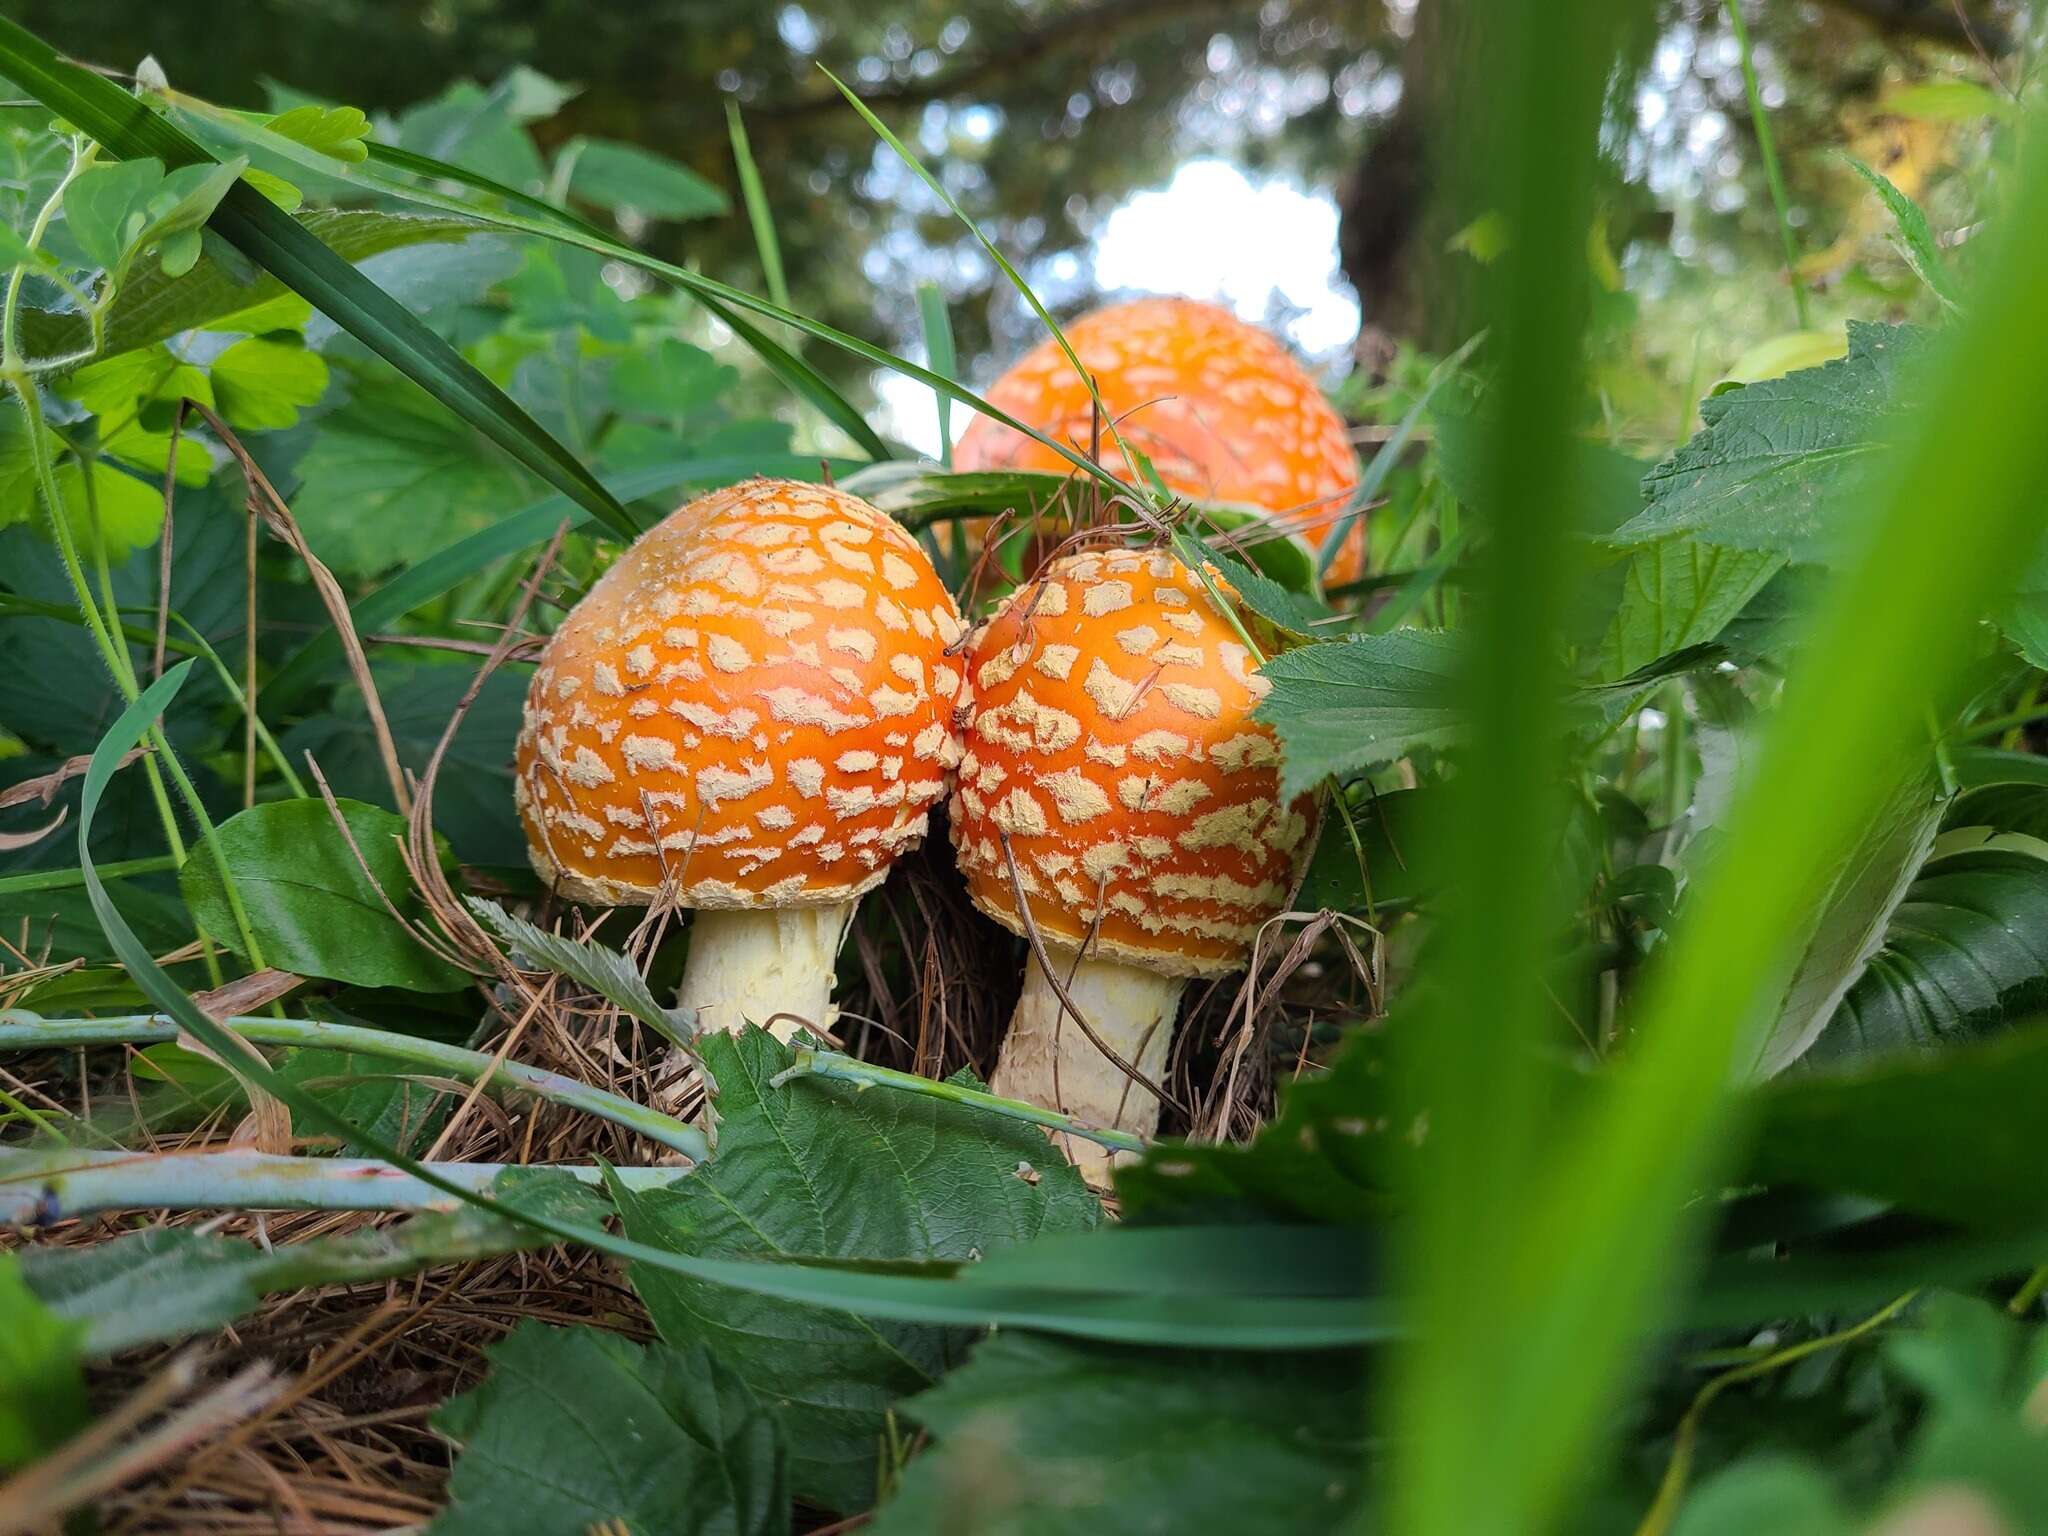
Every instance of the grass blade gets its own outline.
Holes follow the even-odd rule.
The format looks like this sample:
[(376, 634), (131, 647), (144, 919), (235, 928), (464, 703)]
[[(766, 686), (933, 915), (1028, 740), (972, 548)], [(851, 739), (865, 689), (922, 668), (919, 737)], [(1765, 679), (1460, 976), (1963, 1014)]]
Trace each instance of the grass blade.
[[(923, 283), (918, 288), (919, 309), (928, 358), (935, 370), (950, 379), (958, 377), (958, 363), (954, 336), (944, 296), (935, 283)], [(953, 462), (950, 397), (942, 391), (935, 396), (938, 419), (941, 464), (950, 470)]]
[(764, 185), (753, 157), (738, 103), (729, 99), (727, 103), (727, 119), (736, 168), (741, 184), (744, 202), (755, 237), (770, 300), (787, 309), (790, 303), (778, 238)]
[[(639, 531), (630, 516), (577, 459), (450, 345), (336, 253), (244, 182), (235, 185), (215, 210), (209, 225), (251, 259), (285, 283), (531, 471), (627, 538)], [(172, 169), (215, 160), (201, 144), (109, 81), (61, 59), (51, 48), (12, 20), (0, 16), (0, 71), (120, 158), (154, 157)]]

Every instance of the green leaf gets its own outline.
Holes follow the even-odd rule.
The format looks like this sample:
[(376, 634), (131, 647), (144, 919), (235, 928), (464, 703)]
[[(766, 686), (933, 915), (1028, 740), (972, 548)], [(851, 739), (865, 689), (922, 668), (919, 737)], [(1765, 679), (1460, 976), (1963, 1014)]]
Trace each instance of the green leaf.
[(1349, 806), (1350, 828), (1333, 805), (1322, 818), (1316, 845), (1293, 905), (1300, 910), (1362, 913), (1373, 907), (1411, 905), (1429, 889), (1417, 859), (1426, 845), (1425, 822), (1438, 798), (1423, 789), (1404, 789), (1367, 795)]
[(92, 465), (89, 483), (85, 470), (74, 459), (58, 466), (53, 475), (73, 533), (89, 549), (95, 540), (103, 542), (111, 559), (118, 562), (135, 550), (156, 543), (162, 527), (163, 491), (100, 461)]
[(368, 157), (365, 142), (370, 130), (369, 120), (362, 111), (354, 107), (307, 104), (274, 116), (266, 124), (268, 131), (344, 162), (359, 163)]
[(1453, 636), (1437, 631), (1399, 630), (1388, 634), (1300, 647), (1269, 660), (1259, 671), (1273, 687), (1254, 713), (1278, 731), (1284, 752), (1283, 796), (1298, 795), (1330, 775), (1342, 775), (1397, 760), (1418, 749), (1444, 747), (1462, 736), (1466, 719), (1452, 700), (1459, 646)]
[(1869, 474), (1899, 405), (1902, 374), (1923, 346), (1924, 334), (1910, 328), (1851, 322), (1848, 355), (1824, 365), (1716, 394), (1701, 404), (1702, 429), (1687, 445), (1648, 473), (1642, 485), (1650, 504), (1609, 536), (1624, 549), (1688, 534), (1707, 542), (1741, 549), (1774, 551), (1798, 562), (1826, 562), (1841, 553), (1841, 517), (1856, 512), (1858, 500), (1843, 493), (1854, 475)]
[(510, 914), (493, 901), (468, 896), (467, 905), (502, 940), (530, 960), (580, 983), (675, 1044), (694, 1031), (694, 1022), (677, 1010), (660, 1007), (644, 978), (623, 955), (600, 943), (550, 933)]
[[(1768, 1076), (1781, 1071), (1809, 1050), (1884, 941), (1888, 922), (1903, 900), (1937, 833), (1945, 805), (1930, 753), (1896, 764), (1872, 765), (1869, 771), (1888, 780), (1886, 798), (1829, 877), (1822, 899), (1812, 906), (1804, 920), (1797, 961), (1775, 996), (1775, 1020), (1759, 1035), (1749, 1070)], [(1712, 839), (1702, 845), (1711, 857)]]
[[(22, 1254), (23, 1273), (35, 1294), (56, 1316), (83, 1327), (82, 1350), (97, 1359), (131, 1348), (215, 1329), (257, 1308), (266, 1294), (317, 1286), (357, 1284), (548, 1245), (554, 1239), (541, 1230), (466, 1206), (458, 1211), (417, 1216), (394, 1225), (269, 1247), (183, 1228), (155, 1227), (86, 1245), (31, 1249)], [(604, 1208), (598, 1193), (564, 1175), (521, 1169), (499, 1174), (492, 1193), (517, 1209), (557, 1220), (595, 1220)]]
[(1598, 676), (1603, 681), (1618, 681), (1681, 651), (1712, 642), (1785, 563), (1774, 552), (1723, 548), (1691, 539), (1674, 539), (1639, 550), (1627, 564), (1621, 600), (1600, 644)]
[(1916, 1213), (1992, 1228), (2015, 1228), (2048, 1216), (2048, 1190), (2038, 1176), (2038, 1107), (2048, 1093), (2048, 1031), (2034, 1029), (1934, 1052), (1897, 1053), (1857, 1063), (1849, 1070), (1787, 1075), (1756, 1093), (1753, 1106), (1757, 1127), (1745, 1177), (1760, 1183), (1785, 1182), (1888, 1200)]
[[(1098, 1221), (1098, 1207), (1078, 1177), (1035, 1129), (925, 1097), (815, 1082), (775, 1089), (769, 1080), (791, 1063), (790, 1050), (764, 1031), (706, 1035), (697, 1042), (705, 1068), (717, 1085), (718, 1128), (714, 1158), (672, 1189), (622, 1199), (626, 1233), (632, 1239), (694, 1255), (784, 1254), (836, 1260), (969, 1259), (1046, 1233), (1085, 1230)], [(798, 1494), (839, 1510), (863, 1509), (873, 1498), (877, 1448), (887, 1410), (902, 1395), (929, 1385), (959, 1358), (964, 1340), (957, 1331), (882, 1321), (730, 1290), (635, 1266), (630, 1275), (665, 1340), (676, 1346), (709, 1345), (779, 1415), (792, 1448), (791, 1481)]]
[(1236, 556), (1219, 550), (1183, 527), (1175, 530), (1172, 544), (1181, 561), (1192, 570), (1211, 568), (1228, 583), (1243, 606), (1258, 616), (1295, 635), (1310, 635), (1333, 617), (1327, 606), (1315, 599), (1290, 590)]
[(1886, 177), (1854, 157), (1845, 157), (1853, 170), (1876, 191), (1898, 226), (1897, 246), (1903, 258), (1946, 308), (1954, 309), (1961, 303), (1961, 291), (1933, 234), (1924, 211)]
[[(235, 878), (254, 934), (268, 963), (299, 975), (426, 992), (451, 990), (464, 984), (465, 975), (432, 954), (394, 919), (384, 902), (416, 917), (420, 908), (399, 850), (406, 823), (390, 812), (352, 800), (338, 801), (350, 837), (345, 839), (321, 801), (309, 798), (258, 805), (227, 820), (218, 827), (218, 853)], [(200, 923), (224, 938), (237, 932), (211, 846), (202, 844), (180, 872), (180, 889)]]
[(1101, 1536), (1107, 1532), (1225, 1531), (1241, 1536), (1352, 1529), (1363, 1511), (1367, 1462), (1364, 1360), (1349, 1350), (1306, 1355), (1163, 1354), (1002, 1333), (979, 1343), (968, 1363), (903, 1408), (936, 1441), (912, 1465), (867, 1529), (874, 1536), (917, 1536), (940, 1531), (974, 1532), (978, 1536)]
[[(151, 268), (131, 274), (121, 287), (106, 318), (102, 355), (111, 356), (155, 343), (187, 330), (208, 327), (285, 298), (302, 310), (306, 304), (273, 275), (203, 254), (193, 270), (177, 278)], [(444, 215), (423, 216), (354, 209), (319, 209), (298, 217), (299, 225), (347, 262), (358, 262), (383, 251), (420, 243), (464, 240), (479, 232), (474, 220)], [(36, 357), (67, 355), (91, 345), (90, 329), (84, 315), (23, 305), (19, 322), (25, 351)]]
[(1956, 79), (1923, 82), (1887, 91), (1881, 101), (1882, 110), (1887, 114), (1927, 121), (1968, 122), (1988, 116), (2009, 122), (2018, 115), (2018, 104), (2012, 99), (1973, 80)]
[(164, 167), (160, 159), (132, 158), (113, 164), (99, 165), (85, 171), (66, 189), (64, 205), (65, 223), (74, 242), (95, 265), (108, 270), (117, 268), (147, 219), (145, 204), (164, 183)]
[(628, 210), (653, 219), (683, 220), (721, 215), (729, 211), (729, 200), (713, 184), (673, 161), (634, 145), (612, 141), (579, 138), (570, 142), (561, 153), (572, 158), (569, 189), (573, 198), (613, 211)]
[(708, 1350), (644, 1347), (593, 1327), (549, 1328), (528, 1320), (485, 1352), (491, 1370), (478, 1387), (446, 1403), (434, 1417), (434, 1428), (461, 1446), (450, 1481), (447, 1507), (428, 1529), (431, 1536), (499, 1536), (508, 1531), (559, 1532), (631, 1531), (636, 1536), (773, 1536), (791, 1529), (784, 1449), (776, 1423), (739, 1379)]
[(0, 1477), (60, 1444), (89, 1420), (89, 1410), (79, 1353), (82, 1325), (54, 1314), (24, 1281), (19, 1255), (0, 1250)]
[(1758, 1457), (1727, 1468), (1702, 1485), (1683, 1508), (1673, 1530), (1675, 1536), (1853, 1536), (1858, 1527), (1819, 1470), (1785, 1457)]
[(248, 430), (277, 430), (297, 423), (301, 408), (315, 404), (325, 392), (328, 380), (327, 363), (316, 353), (299, 346), (253, 337), (232, 344), (213, 361), (210, 374), (218, 410), (235, 427)]
[(298, 468), (303, 484), (293, 509), (314, 548), (343, 577), (373, 576), (414, 562), (531, 499), (525, 480), (487, 449), (475, 432), (395, 380), (360, 381), (349, 404), (325, 418)]
[(1928, 1050), (1959, 1040), (2006, 1030), (2048, 1009), (2048, 862), (2025, 853), (1988, 849), (1932, 859), (1917, 873), (1902, 903), (1890, 916), (1883, 942), (1801, 1062), (1806, 1066), (1838, 1066), (1867, 1055), (1903, 1050)]

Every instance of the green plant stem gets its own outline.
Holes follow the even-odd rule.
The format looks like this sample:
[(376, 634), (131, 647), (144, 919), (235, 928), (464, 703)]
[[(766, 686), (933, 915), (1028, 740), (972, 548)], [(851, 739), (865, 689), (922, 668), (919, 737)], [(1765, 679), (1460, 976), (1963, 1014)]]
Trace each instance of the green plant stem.
[[(500, 1061), (492, 1054), (360, 1026), (245, 1016), (222, 1021), (244, 1040), (254, 1044), (336, 1050), (396, 1061), (472, 1082), (490, 1078), (513, 1084), (547, 1101), (621, 1125), (698, 1161), (709, 1155), (709, 1144), (701, 1131), (676, 1118), (562, 1074), (508, 1060)], [(120, 1044), (139, 1045), (177, 1042), (179, 1028), (167, 1016), (152, 1014), (117, 1016), (101, 1019), (46, 1019), (14, 1010), (0, 1013), (0, 1051)]]
[(1119, 1130), (1095, 1127), (1059, 1112), (951, 1083), (871, 1065), (837, 1053), (797, 1047), (792, 1065), (772, 1078), (770, 1086), (781, 1086), (795, 1078), (816, 1077), (850, 1083), (861, 1089), (886, 1086), (1070, 1134), (1118, 1151), (1143, 1152), (1149, 1144), (1141, 1137)]
[(1740, 64), (1754, 129), (1774, 206), (1799, 329), (1810, 329), (1810, 316), (1806, 290), (1797, 270), (1797, 248), (1790, 217), (1789, 201), (1773, 136), (1754, 66), (1750, 37), (1740, 11), (1740, 0), (1724, 0), (1724, 7), (1739, 48)]
[[(12, 876), (0, 877), (0, 895), (73, 888), (84, 884), (83, 868), (74, 867), (66, 869), (43, 870)], [(108, 863), (98, 866), (102, 879), (113, 879), (137, 875), (175, 871), (178, 866), (174, 856), (162, 855)]]
[[(451, 1209), (460, 1203), (443, 1190), (377, 1160), (279, 1155), (237, 1150), (213, 1150), (147, 1155), (128, 1150), (90, 1151), (65, 1148), (56, 1151), (0, 1150), (0, 1224), (44, 1226), (116, 1210), (251, 1210), (426, 1211)], [(516, 1165), (496, 1163), (428, 1163), (438, 1176), (476, 1192), (487, 1192), (507, 1169), (525, 1166), (566, 1175), (591, 1186), (603, 1184), (605, 1170), (595, 1165)], [(610, 1170), (631, 1190), (658, 1188), (687, 1175), (680, 1167), (615, 1167)]]

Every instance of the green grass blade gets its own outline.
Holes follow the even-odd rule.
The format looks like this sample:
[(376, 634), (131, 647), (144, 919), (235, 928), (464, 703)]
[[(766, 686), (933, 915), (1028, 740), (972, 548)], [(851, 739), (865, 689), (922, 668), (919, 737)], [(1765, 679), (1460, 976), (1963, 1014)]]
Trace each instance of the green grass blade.
[[(933, 369), (950, 379), (958, 378), (958, 362), (954, 335), (943, 293), (935, 284), (925, 283), (918, 287), (920, 315), (928, 358)], [(944, 391), (935, 394), (939, 431), (941, 463), (948, 469), (952, 468), (951, 399)]]
[[(1509, 246), (1478, 276), (1497, 408), (1481, 449), (1464, 690), (1474, 725), (1435, 830), (1447, 891), (1433, 964), (1432, 1005), (1398, 1030), (1396, 1064), (1428, 1116), (1428, 1155), (1418, 1160), (1401, 1259), (1416, 1332), (1392, 1377), (1382, 1419), (1398, 1426), (1388, 1529), (1420, 1536), (1542, 1531), (1547, 1495), (1571, 1470), (1524, 1420), (1546, 1362), (1531, 1345), (1533, 1311), (1502, 1306), (1499, 1291), (1534, 1171), (1547, 1161), (1550, 1077), (1526, 1060), (1556, 1025), (1546, 977), (1569, 911), (1554, 872), (1564, 810), (1562, 641), (1585, 568), (1571, 537), (1583, 514), (1575, 449), (1583, 380), (1581, 332), (1591, 295), (1583, 235), (1591, 216), (1602, 98), (1631, 9), (1623, 0), (1500, 0), (1466, 57), (1462, 91), (1485, 90), (1489, 108), (1447, 124), (1451, 219), (1498, 218)], [(1606, 1230), (1595, 1241), (1627, 1241)]]
[(729, 133), (745, 206), (755, 238), (769, 297), (779, 306), (789, 308), (790, 302), (778, 238), (766, 191), (753, 156), (738, 103), (729, 99), (727, 107)]
[[(318, 308), (541, 479), (568, 495), (627, 538), (638, 532), (631, 518), (576, 458), (450, 345), (305, 228), (242, 182), (231, 189), (209, 220), (215, 231)], [(215, 161), (202, 145), (110, 81), (62, 60), (51, 48), (12, 20), (0, 16), (0, 71), (120, 158), (154, 157), (172, 168)]]
[(1830, 589), (1760, 748), (1756, 774), (1725, 822), (1724, 843), (1688, 898), (1688, 915), (1638, 997), (1632, 1053), (1585, 1123), (1561, 1145), (1524, 1213), (1491, 1302), (1506, 1317), (1543, 1316), (1520, 1346), (1528, 1367), (1508, 1384), (1517, 1437), (1558, 1472), (1531, 1507), (1553, 1520), (1572, 1467), (1584, 1464), (1646, 1330), (1673, 1308), (1702, 1188), (1710, 1188), (1740, 1142), (1725, 1087), (1771, 1023), (1769, 1005), (1794, 958), (1788, 952), (1839, 857), (1874, 812), (1890, 778), (1871, 767), (1926, 748), (1926, 715), (1976, 653), (1979, 616), (2040, 543), (2038, 487), (2048, 475), (2048, 443), (2037, 429), (2038, 402), (2048, 393), (2048, 289), (2038, 281), (2038, 252), (2048, 244), (2048, 163), (2033, 155), (1993, 238), (1984, 290), (2003, 299), (1942, 338), (1933, 388), (1882, 478), (1862, 491), (1871, 500), (1863, 555)]
[(1751, 43), (1741, 11), (1741, 0), (1724, 0), (1724, 8), (1737, 44), (1745, 92), (1775, 214), (1798, 326), (1803, 331), (1811, 328), (1807, 291), (1798, 270), (1797, 244), (1792, 225), (1789, 201), (1769, 116), (1764, 103), (1754, 64)]

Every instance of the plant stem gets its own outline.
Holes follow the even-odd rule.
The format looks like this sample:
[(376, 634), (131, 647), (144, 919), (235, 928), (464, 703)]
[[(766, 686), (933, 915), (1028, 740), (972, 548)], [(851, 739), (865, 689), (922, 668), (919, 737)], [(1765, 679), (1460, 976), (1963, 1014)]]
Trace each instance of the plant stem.
[(815, 1077), (851, 1083), (859, 1088), (884, 1087), (897, 1089), (1067, 1133), (1117, 1151), (1144, 1152), (1149, 1144), (1145, 1139), (1125, 1131), (1096, 1127), (1054, 1110), (954, 1084), (868, 1064), (837, 1053), (797, 1047), (792, 1066), (770, 1079), (771, 1086), (781, 1086), (794, 1078)]
[(1789, 201), (1773, 136), (1754, 66), (1750, 37), (1740, 11), (1740, 0), (1724, 0), (1724, 7), (1739, 48), (1740, 63), (1753, 124), (1774, 206), (1799, 329), (1811, 329), (1806, 290), (1798, 272), (1796, 243), (1790, 218)]
[[(447, 1192), (377, 1160), (290, 1156), (238, 1150), (198, 1151), (150, 1155), (129, 1151), (62, 1150), (0, 1150), (0, 1224), (46, 1226), (107, 1211), (145, 1209), (430, 1211), (452, 1209), (460, 1203)], [(487, 1192), (504, 1171), (524, 1166), (565, 1174), (587, 1185), (602, 1185), (604, 1170), (595, 1165), (515, 1165), (492, 1163), (433, 1163), (426, 1165), (439, 1176), (477, 1192)], [(662, 1187), (687, 1174), (679, 1167), (617, 1167), (610, 1170), (634, 1190)]]
[[(360, 1026), (245, 1016), (221, 1021), (252, 1044), (332, 1049), (397, 1061), (473, 1082), (490, 1076), (504, 1080), (551, 1102), (629, 1128), (698, 1162), (709, 1155), (708, 1141), (696, 1127), (619, 1095), (552, 1071), (494, 1057), (488, 1053)], [(93, 1019), (44, 1019), (20, 1011), (0, 1012), (0, 1051), (116, 1044), (175, 1043), (178, 1026), (165, 1015), (145, 1014)]]
[[(19, 875), (0, 877), (0, 895), (73, 888), (84, 883), (83, 869), (75, 867), (35, 871)], [(175, 871), (178, 866), (173, 856), (161, 855), (95, 865), (101, 878), (108, 881), (131, 876)]]

